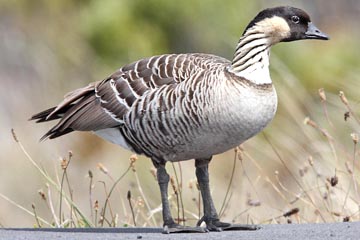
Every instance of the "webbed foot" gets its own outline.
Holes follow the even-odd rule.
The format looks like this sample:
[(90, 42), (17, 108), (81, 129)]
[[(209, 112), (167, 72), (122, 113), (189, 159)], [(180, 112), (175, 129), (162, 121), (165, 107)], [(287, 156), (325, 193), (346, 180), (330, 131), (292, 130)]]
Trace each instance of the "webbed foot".
[(261, 229), (261, 227), (257, 225), (247, 224), (230, 224), (230, 226), (223, 228), (221, 229), (224, 231), (252, 231)]
[(206, 224), (206, 229), (209, 231), (251, 231), (260, 229), (261, 227), (256, 225), (244, 224), (234, 224), (222, 222), (218, 219), (215, 219), (207, 218), (204, 216), (198, 221), (197, 226), (199, 227), (204, 221)]

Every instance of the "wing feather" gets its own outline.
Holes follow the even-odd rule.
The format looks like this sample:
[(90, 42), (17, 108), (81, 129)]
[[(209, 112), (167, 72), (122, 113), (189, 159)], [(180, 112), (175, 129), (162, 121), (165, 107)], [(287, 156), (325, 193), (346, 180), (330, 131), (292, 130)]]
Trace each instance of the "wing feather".
[[(124, 66), (104, 80), (90, 84), (86, 87), (78, 89), (67, 94), (62, 102), (55, 107), (49, 109), (35, 115), (30, 119), (39, 122), (49, 121), (60, 118), (59, 122), (42, 137), (44, 138), (54, 138), (75, 130), (84, 131), (93, 131), (120, 126), (124, 123), (124, 118), (129, 112), (138, 99), (143, 99), (148, 92), (151, 93), (165, 85), (175, 85), (187, 80), (200, 69), (204, 70), (208, 70), (212, 67), (220, 67), (231, 62), (223, 58), (212, 55), (200, 54), (172, 54), (156, 56), (140, 60)], [(174, 102), (174, 95), (171, 95), (169, 101)]]

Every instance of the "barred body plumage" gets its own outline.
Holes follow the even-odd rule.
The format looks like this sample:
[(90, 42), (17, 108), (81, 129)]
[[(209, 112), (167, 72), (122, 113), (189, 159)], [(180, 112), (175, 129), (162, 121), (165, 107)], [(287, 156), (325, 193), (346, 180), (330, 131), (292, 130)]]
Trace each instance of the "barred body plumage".
[(205, 158), (225, 151), (239, 144), (259, 132), (274, 116), (277, 104), (275, 90), (271, 84), (265, 84), (257, 85), (242, 77), (230, 72), (231, 62), (223, 58), (212, 55), (202, 54), (174, 54), (157, 56), (141, 60), (125, 66), (104, 80), (75, 91), (67, 95), (62, 103), (46, 117), (50, 118), (57, 116), (63, 119), (43, 137), (54, 138), (69, 130), (93, 131), (98, 135), (112, 142), (139, 153), (158, 159), (169, 161), (177, 161), (195, 158)]

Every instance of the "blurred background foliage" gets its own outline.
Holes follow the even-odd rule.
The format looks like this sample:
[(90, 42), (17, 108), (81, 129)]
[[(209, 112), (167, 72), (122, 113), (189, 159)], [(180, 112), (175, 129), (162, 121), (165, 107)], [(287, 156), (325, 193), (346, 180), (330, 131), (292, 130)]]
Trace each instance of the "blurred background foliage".
[[(68, 171), (76, 200), (85, 210), (88, 200), (87, 189), (88, 183), (87, 172), (92, 169), (95, 178), (110, 182), (96, 167), (99, 162), (107, 166), (114, 178), (126, 169), (131, 153), (105, 142), (90, 134), (76, 133), (53, 141), (37, 142), (51, 124), (36, 125), (27, 121), (32, 114), (57, 104), (66, 92), (104, 78), (122, 65), (147, 56), (166, 53), (201, 52), (216, 54), (231, 59), (236, 44), (248, 22), (263, 8), (281, 5), (292, 5), (305, 9), (319, 28), (331, 36), (331, 41), (326, 42), (308, 41), (280, 44), (272, 49), (271, 73), (279, 95), (279, 106), (278, 115), (266, 131), (294, 173), (312, 156), (319, 161), (318, 168), (322, 173), (309, 178), (306, 186), (311, 186), (319, 176), (328, 177), (337, 169), (344, 169), (344, 162), (351, 159), (352, 143), (349, 133), (358, 132), (359, 126), (353, 121), (344, 121), (343, 115), (346, 110), (337, 97), (339, 90), (345, 91), (357, 114), (359, 109), (360, 69), (359, 31), (360, 2), (356, 0), (338, 1), (315, 0), (311, 1), (256, 0), (252, 1), (238, 0), (184, 0), (180, 1), (160, 0), (31, 0), (0, 0), (0, 183), (0, 192), (29, 210), (34, 202), (43, 218), (52, 217), (46, 206), (42, 204), (37, 192), (46, 187), (46, 182), (40, 175), (25, 159), (24, 155), (12, 138), (10, 129), (14, 128), (18, 136), (34, 159), (45, 169), (54, 175), (59, 174), (59, 157), (67, 155), (68, 149), (73, 151), (75, 157)], [(255, 223), (271, 218), (285, 209), (293, 207), (288, 201), (280, 202), (267, 183), (265, 176), (274, 179), (275, 170), (288, 188), (296, 192), (297, 186), (281, 164), (262, 134), (244, 144), (244, 148), (262, 168), (263, 172), (251, 165), (247, 165), (248, 179), (244, 174), (245, 170), (238, 165), (229, 208), (238, 206), (242, 208), (226, 215), (229, 220), (247, 208), (246, 199), (251, 195), (262, 202), (261, 207), (251, 209), (251, 218)], [(221, 204), (232, 167), (233, 150), (215, 158), (210, 169), (217, 207)], [(0, 199), (0, 224), (4, 226), (32, 226), (35, 219), (7, 201)], [(155, 208), (160, 204), (157, 186), (150, 173), (151, 163), (143, 156), (136, 163), (150, 205)], [(321, 134), (304, 125), (303, 120), (307, 115), (329, 130), (341, 147), (336, 158)], [(114, 196), (113, 205), (125, 198), (127, 189), (133, 189), (137, 195), (134, 178), (128, 175)], [(324, 88), (328, 94), (328, 109), (335, 127), (327, 122), (317, 93), (319, 88)], [(184, 171), (184, 184), (194, 178), (192, 161), (182, 163)], [(184, 198), (188, 202), (188, 209), (195, 208), (191, 202), (191, 193), (184, 189)], [(100, 186), (94, 198), (104, 202), (104, 195)], [(353, 213), (352, 206), (340, 209), (341, 215)], [(306, 204), (302, 211), (313, 213), (314, 209)], [(312, 221), (311, 215), (302, 215), (301, 221)], [(235, 220), (248, 221), (248, 213)], [(127, 214), (119, 206), (120, 219)], [(344, 180), (343, 190), (349, 180)], [(334, 217), (328, 217), (329, 221), (335, 221)]]

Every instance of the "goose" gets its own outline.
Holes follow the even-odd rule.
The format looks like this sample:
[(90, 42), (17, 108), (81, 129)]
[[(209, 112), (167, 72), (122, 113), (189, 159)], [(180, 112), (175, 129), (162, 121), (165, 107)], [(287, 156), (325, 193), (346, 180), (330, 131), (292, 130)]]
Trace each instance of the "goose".
[[(236, 47), (232, 61), (215, 55), (199, 53), (181, 54), (166, 54), (142, 59), (124, 66), (103, 80), (75, 90), (65, 95), (64, 100), (55, 106), (32, 116), (30, 120), (44, 122), (60, 119), (40, 140), (53, 139), (74, 131), (91, 131), (104, 139), (136, 153), (145, 155), (151, 159), (157, 170), (157, 179), (161, 193), (163, 224), (164, 233), (185, 232), (200, 232), (230, 230), (255, 230), (259, 227), (255, 225), (232, 224), (220, 221), (210, 193), (208, 167), (213, 155), (222, 153), (239, 145), (264, 129), (274, 117), (277, 107), (277, 95), (269, 74), (269, 57), (270, 47), (278, 43), (307, 39), (329, 40), (328, 36), (322, 32), (312, 23), (308, 14), (301, 9), (289, 6), (281, 6), (263, 10), (247, 25)], [(203, 216), (195, 227), (185, 226), (176, 223), (171, 214), (168, 198), (168, 190), (169, 176), (165, 168), (167, 162), (185, 161), (195, 159), (195, 171), (203, 203)], [(203, 222), (207, 227), (200, 227)]]

